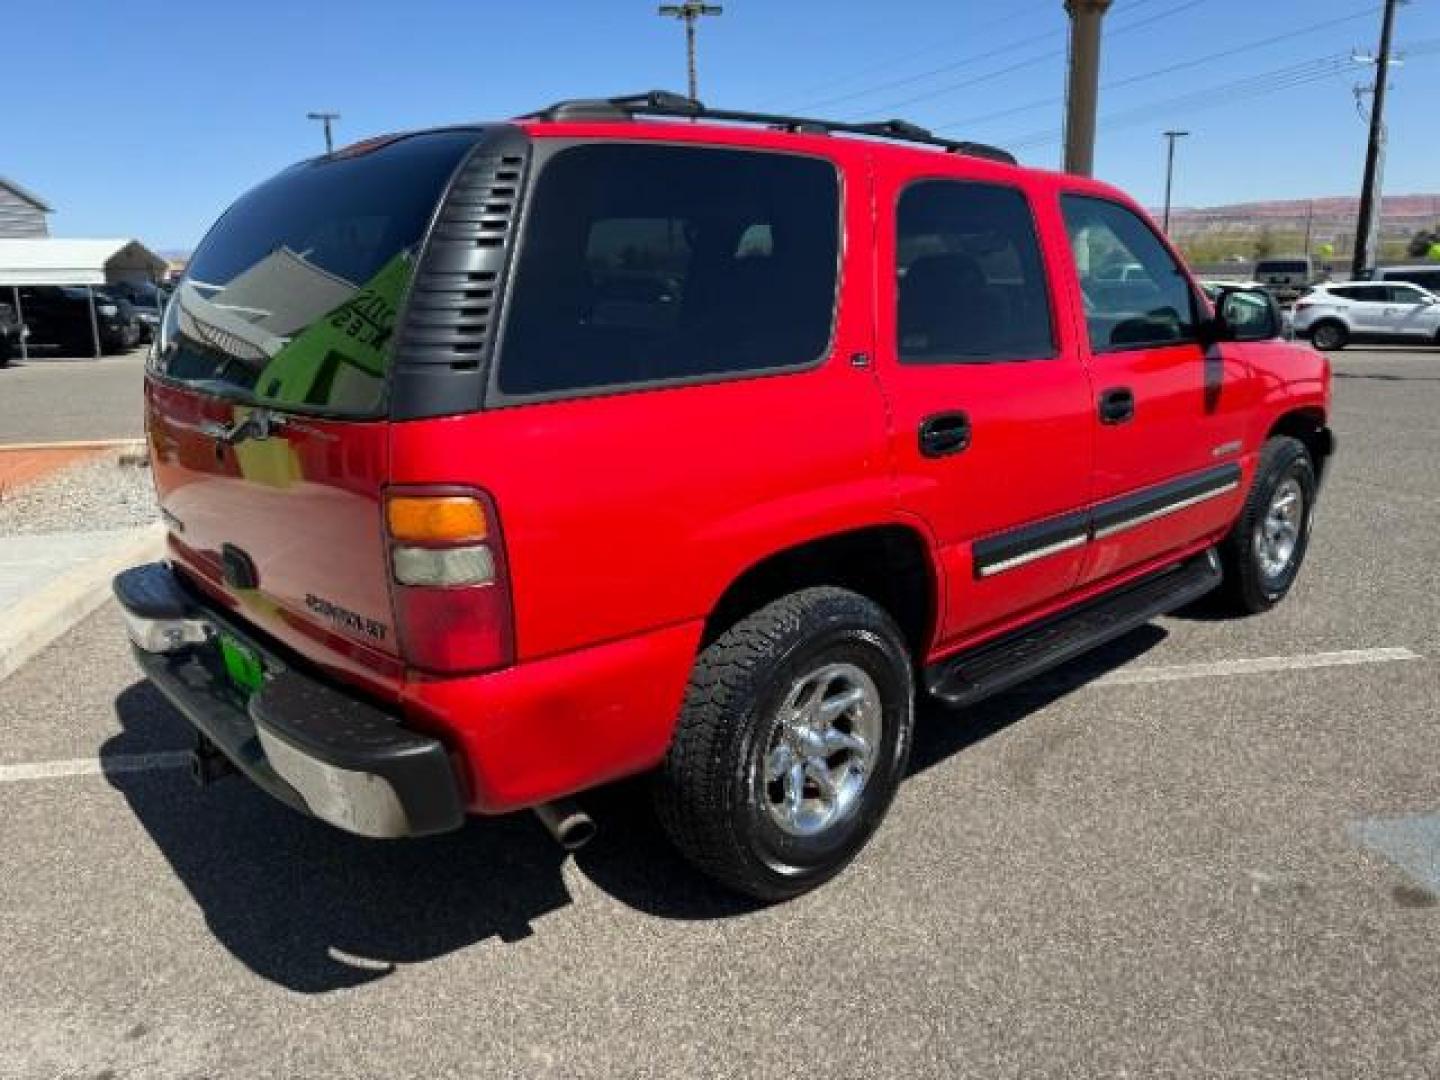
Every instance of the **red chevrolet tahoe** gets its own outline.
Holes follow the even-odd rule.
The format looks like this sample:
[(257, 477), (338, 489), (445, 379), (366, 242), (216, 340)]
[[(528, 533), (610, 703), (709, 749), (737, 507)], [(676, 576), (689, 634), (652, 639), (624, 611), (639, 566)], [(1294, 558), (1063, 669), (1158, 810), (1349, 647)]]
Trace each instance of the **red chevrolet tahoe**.
[(115, 585), (142, 668), (198, 732), (193, 768), (202, 783), (236, 769), (283, 802), (360, 835), (395, 838), (458, 828), (467, 816), (535, 808), (562, 842), (575, 845), (594, 827), (569, 797), (617, 778), (652, 773), (658, 817), (688, 859), (729, 886), (766, 899), (792, 896), (838, 873), (876, 830), (906, 769), (917, 693), (966, 706), (1212, 591), (1235, 613), (1262, 612), (1287, 594), (1306, 551), (1320, 477), (1331, 453), (1329, 367), (1316, 352), (1281, 339), (1278, 312), (1265, 294), (1223, 290), (1212, 306), (1139, 206), (1101, 182), (1018, 167), (1003, 150), (939, 139), (902, 121), (865, 125), (719, 111), (659, 94), (563, 103), (519, 120), (381, 137), (294, 166), (241, 197), (203, 238), (165, 315), (145, 379), (148, 436), (169, 544), (166, 561), (124, 572)]

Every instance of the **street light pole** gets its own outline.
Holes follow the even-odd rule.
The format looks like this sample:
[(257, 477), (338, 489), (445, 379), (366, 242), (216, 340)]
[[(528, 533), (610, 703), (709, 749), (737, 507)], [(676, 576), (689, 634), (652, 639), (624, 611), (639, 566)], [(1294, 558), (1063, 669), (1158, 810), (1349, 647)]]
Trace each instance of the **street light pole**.
[(1189, 131), (1170, 130), (1162, 133), (1168, 143), (1163, 219), (1163, 230), (1168, 238), (1170, 226), (1172, 189), (1175, 151), (1175, 144), (1177, 139), (1189, 136)]
[(341, 114), (337, 112), (307, 112), (307, 118), (314, 121), (319, 121), (323, 123), (326, 152), (326, 156), (333, 155), (332, 122), (339, 119)]
[(688, 80), (688, 95), (693, 100), (698, 100), (698, 81), (696, 51), (696, 22), (703, 16), (717, 16), (723, 14), (723, 7), (704, 3), (699, 0), (686, 0), (685, 3), (660, 5), (657, 10), (659, 15), (683, 20), (685, 24)]

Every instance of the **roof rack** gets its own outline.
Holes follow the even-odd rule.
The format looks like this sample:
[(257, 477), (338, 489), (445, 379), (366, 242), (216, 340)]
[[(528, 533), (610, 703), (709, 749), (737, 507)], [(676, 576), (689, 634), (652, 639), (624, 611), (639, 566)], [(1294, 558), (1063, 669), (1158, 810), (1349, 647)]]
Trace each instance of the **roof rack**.
[(1009, 151), (981, 143), (952, 140), (934, 135), (930, 130), (900, 119), (858, 123), (766, 113), (708, 108), (701, 101), (674, 92), (651, 91), (644, 93), (607, 98), (565, 100), (529, 114), (522, 118), (554, 121), (609, 120), (631, 119), (638, 115), (677, 117), (758, 124), (795, 133), (827, 134), (839, 132), (935, 146), (949, 152), (1011, 164), (1018, 162)]

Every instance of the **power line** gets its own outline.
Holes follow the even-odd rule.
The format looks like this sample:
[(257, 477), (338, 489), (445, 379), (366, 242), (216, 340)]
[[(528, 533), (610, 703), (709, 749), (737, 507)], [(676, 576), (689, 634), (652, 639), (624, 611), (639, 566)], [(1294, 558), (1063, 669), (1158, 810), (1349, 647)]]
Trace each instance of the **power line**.
[[(1167, 117), (1180, 110), (1208, 108), (1264, 94), (1269, 94), (1306, 85), (1344, 74), (1350, 70), (1351, 61), (1348, 53), (1334, 54), (1237, 80), (1186, 93), (1172, 98), (1145, 103), (1128, 110), (1105, 116), (1103, 126), (1108, 131), (1150, 122), (1159, 117)], [(1062, 137), (1059, 132), (1048, 130), (998, 142), (1013, 150), (1058, 143)], [(1440, 52), (1440, 39), (1431, 39), (1408, 46), (1407, 57), (1420, 57)]]
[[(983, 74), (894, 101), (871, 110), (872, 114), (885, 115), (912, 104), (955, 92), (1057, 57), (1064, 57), (1065, 49), (1047, 52), (995, 71)], [(1115, 37), (1173, 17), (1185, 11), (1199, 6), (1210, 0), (1185, 0), (1176, 6), (1136, 22), (1122, 25), (1112, 29), (1106, 35), (1107, 41)]]
[[(921, 82), (936, 75), (944, 74), (974, 62), (1004, 55), (1033, 45), (1037, 42), (1053, 38), (1064, 38), (1064, 29), (1059, 29), (1045, 34), (1030, 35), (994, 49), (968, 55), (956, 61), (913, 75), (885, 81), (847, 93), (810, 102), (803, 107), (809, 109), (821, 108), (882, 92), (886, 90)], [(1049, 56), (1063, 55), (1063, 50), (1045, 54)]]
[[(1371, 16), (1380, 10), (1379, 4), (1359, 12), (1225, 49), (1196, 58), (1102, 84), (1103, 90), (1113, 90), (1202, 65), (1206, 63), (1293, 40), (1298, 37), (1323, 30), (1333, 26)], [(987, 114), (931, 125), (934, 130), (968, 129), (991, 121), (1058, 104), (1064, 100), (1060, 97), (1049, 97)]]
[[(1012, 24), (1018, 18), (1024, 18), (1032, 11), (1053, 7), (1054, 0), (1040, 0), (1017, 12), (1009, 12), (1003, 17), (970, 29), (963, 34), (951, 35), (939, 42), (935, 42), (923, 48), (902, 53), (880, 61), (862, 66), (837, 79), (829, 79), (808, 88), (789, 100), (800, 102), (793, 109), (805, 109), (827, 104), (835, 98), (815, 99), (815, 95), (823, 93), (833, 88), (852, 84), (870, 74), (891, 69), (908, 60), (952, 47), (959, 39), (970, 39), (979, 34), (998, 26)], [(1137, 3), (1153, 2), (1153, 0), (1137, 0)]]
[[(844, 93), (806, 102), (800, 108), (812, 110), (831, 106), (919, 82), (954, 71), (976, 62), (989, 60), (1033, 46), (1039, 42), (1067, 36), (1064, 27), (1042, 34), (1031, 34), (993, 49), (977, 52), (915, 74), (887, 80)], [(1065, 49), (1049, 50), (1043, 55), (991, 74), (980, 77), (979, 81), (1005, 74), (1043, 59), (1064, 56)], [(1134, 24), (1123, 25), (1112, 33), (1138, 28), (1174, 11)], [(1159, 0), (1135, 0), (1127, 9), (1127, 13)], [(1175, 11), (1196, 6), (1205, 0), (1186, 0)], [(893, 108), (893, 104), (867, 111), (873, 115)], [(1003, 22), (1009, 23), (1015, 21), (1016, 15), (1013, 11)]]
[[(1105, 125), (1108, 130), (1132, 122), (1144, 122), (1158, 115), (1193, 104), (1217, 103), (1240, 96), (1280, 89), (1334, 75), (1345, 70), (1348, 54), (1334, 54), (1192, 91), (1173, 97), (1144, 103), (1126, 110), (1106, 114)], [(1060, 135), (1051, 128), (1008, 140), (1007, 145), (1028, 147), (1058, 141)]]

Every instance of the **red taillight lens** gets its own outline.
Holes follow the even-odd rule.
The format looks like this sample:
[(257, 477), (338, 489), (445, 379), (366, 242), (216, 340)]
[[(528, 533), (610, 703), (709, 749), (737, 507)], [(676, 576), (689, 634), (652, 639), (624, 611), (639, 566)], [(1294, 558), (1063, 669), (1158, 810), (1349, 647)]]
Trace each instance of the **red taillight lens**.
[(513, 614), (507, 568), (498, 519), (492, 499), (482, 491), (395, 489), (387, 495), (388, 552), (396, 618), (403, 655), (410, 665), (427, 672), (447, 675), (492, 670), (514, 662)]
[(497, 583), (484, 586), (441, 588), (395, 586), (396, 615), (404, 657), (409, 664), (424, 671), (439, 674), (453, 674), (491, 670), (513, 662), (513, 625), (508, 590)]

